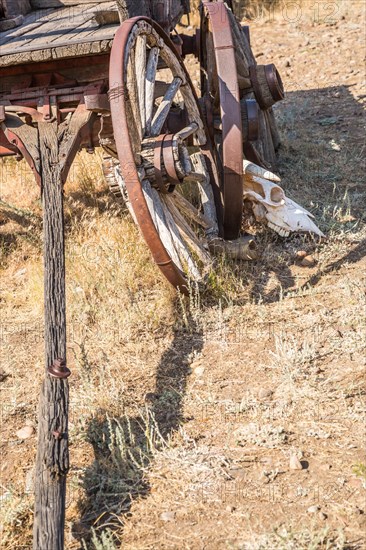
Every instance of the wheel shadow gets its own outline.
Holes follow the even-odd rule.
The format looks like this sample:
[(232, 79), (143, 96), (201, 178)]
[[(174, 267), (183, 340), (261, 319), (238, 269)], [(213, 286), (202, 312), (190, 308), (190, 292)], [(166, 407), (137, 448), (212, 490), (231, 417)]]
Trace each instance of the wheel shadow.
[(111, 531), (123, 529), (124, 518), (128, 517), (133, 501), (149, 496), (150, 490), (147, 474), (155, 453), (169, 444), (169, 440), (184, 422), (183, 405), (192, 354), (199, 353), (203, 347), (203, 334), (193, 319), (188, 318), (189, 330), (181, 329), (175, 331), (172, 343), (162, 356), (156, 374), (155, 391), (145, 394), (145, 404), (133, 415), (122, 412), (118, 417), (111, 418), (106, 411), (101, 410), (90, 422), (87, 429), (87, 440), (93, 447), (94, 461), (87, 469), (83, 478), (83, 486), (86, 497), (78, 504), (82, 519), (73, 525), (72, 534), (80, 543), (84, 540), (90, 549), (94, 548), (91, 531), (91, 526), (100, 535), (107, 525)]

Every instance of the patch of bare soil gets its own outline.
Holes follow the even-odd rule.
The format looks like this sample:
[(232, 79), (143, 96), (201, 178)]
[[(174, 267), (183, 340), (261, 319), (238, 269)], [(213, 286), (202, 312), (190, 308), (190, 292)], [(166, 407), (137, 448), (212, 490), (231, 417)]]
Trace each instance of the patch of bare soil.
[[(224, 260), (207, 296), (193, 290), (189, 302), (179, 300), (161, 279), (133, 225), (100, 184), (93, 188), (82, 165), (83, 194), (68, 184), (68, 242), (69, 363), (72, 369), (70, 434), (72, 467), (69, 479), (66, 537), (67, 550), (162, 549), (365, 549), (366, 514), (365, 399), (365, 273), (366, 263), (364, 133), (364, 6), (362, 2), (340, 3), (295, 3), (250, 21), (252, 45), (259, 62), (275, 62), (283, 77), (288, 98), (275, 108), (283, 136), (279, 170), (286, 193), (312, 212), (329, 239), (322, 244), (299, 236), (284, 240), (263, 229), (258, 237), (262, 255), (258, 263), (237, 265)], [(32, 499), (32, 467), (35, 459), (36, 437), (21, 439), (15, 433), (25, 426), (37, 428), (36, 408), (43, 361), (42, 324), (42, 274), (39, 236), (39, 205), (27, 179), (22, 179), (25, 196), (15, 198), (4, 188), (5, 201), (20, 205), (27, 200), (28, 211), (6, 210), (1, 229), (4, 256), (1, 335), (2, 344), (1, 405), (1, 534), (3, 549), (31, 549)], [(312, 267), (301, 266), (296, 252), (303, 249), (315, 259)], [(199, 81), (196, 63), (188, 60), (194, 81)]]

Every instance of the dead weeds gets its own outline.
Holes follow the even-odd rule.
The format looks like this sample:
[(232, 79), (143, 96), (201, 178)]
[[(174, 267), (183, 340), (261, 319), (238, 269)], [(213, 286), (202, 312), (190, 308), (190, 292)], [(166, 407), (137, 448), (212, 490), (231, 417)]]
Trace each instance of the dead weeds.
[[(363, 121), (361, 69), (364, 57), (360, 40), (364, 11), (340, 2), (334, 16), (320, 3), (316, 12), (301, 2), (301, 17), (295, 21), (293, 12), (265, 12), (251, 20), (253, 46), (259, 60), (274, 61), (283, 74), (288, 99), (276, 108), (283, 136), (279, 168), (287, 194), (313, 212), (328, 240), (321, 242), (297, 236), (285, 240), (262, 228), (257, 235), (262, 258), (256, 263), (235, 263), (219, 257), (205, 291), (192, 287), (189, 301), (181, 298), (161, 279), (138, 232), (122, 207), (113, 200), (102, 181), (99, 157), (80, 156), (66, 188), (67, 240), (68, 360), (72, 371), (70, 425), (71, 457), (67, 507), (66, 544), (67, 550), (163, 549), (225, 548), (247, 550), (364, 549), (365, 516), (364, 387), (365, 345), (364, 277), (366, 253)], [(37, 437), (22, 441), (14, 434), (28, 422), (36, 426), (38, 394), (43, 370), (43, 291), (41, 215), (39, 192), (23, 163), (1, 162), (0, 232), (2, 263), (1, 330), (1, 538), (4, 549), (28, 550), (31, 546), (32, 502), (32, 477)], [(299, 249), (315, 257), (312, 267), (301, 267), (297, 255)], [(291, 455), (299, 458), (302, 470), (290, 469)], [(197, 65), (188, 60), (193, 76), (198, 81)]]

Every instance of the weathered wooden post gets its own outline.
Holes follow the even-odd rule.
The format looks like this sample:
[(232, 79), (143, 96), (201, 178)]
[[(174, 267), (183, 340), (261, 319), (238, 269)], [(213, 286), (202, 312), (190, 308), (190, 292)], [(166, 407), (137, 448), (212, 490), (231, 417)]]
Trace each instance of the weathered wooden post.
[(68, 417), (69, 391), (67, 377), (71, 374), (66, 365), (66, 308), (63, 198), (63, 185), (59, 160), (59, 143), (57, 133), (57, 123), (42, 122), (38, 124), (39, 134), (39, 149), (40, 153), (44, 220), (44, 271), (45, 351), (46, 371), (41, 394), (39, 409), (39, 425), (38, 446), (35, 481), (34, 539), (33, 550), (62, 550), (64, 546), (64, 533), (66, 490), (66, 478), (69, 467), (68, 436)]

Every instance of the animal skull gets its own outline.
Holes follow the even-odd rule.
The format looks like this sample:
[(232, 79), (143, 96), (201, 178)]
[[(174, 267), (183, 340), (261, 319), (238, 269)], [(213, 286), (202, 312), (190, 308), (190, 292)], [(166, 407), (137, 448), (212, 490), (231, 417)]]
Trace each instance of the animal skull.
[(244, 198), (252, 202), (253, 212), (257, 221), (266, 221), (269, 227), (282, 236), (289, 236), (291, 232), (309, 232), (324, 237), (324, 235), (315, 224), (312, 220), (314, 217), (311, 213), (286, 196), (283, 190), (278, 184), (281, 180), (277, 176), (266, 170), (246, 160), (244, 162)]

